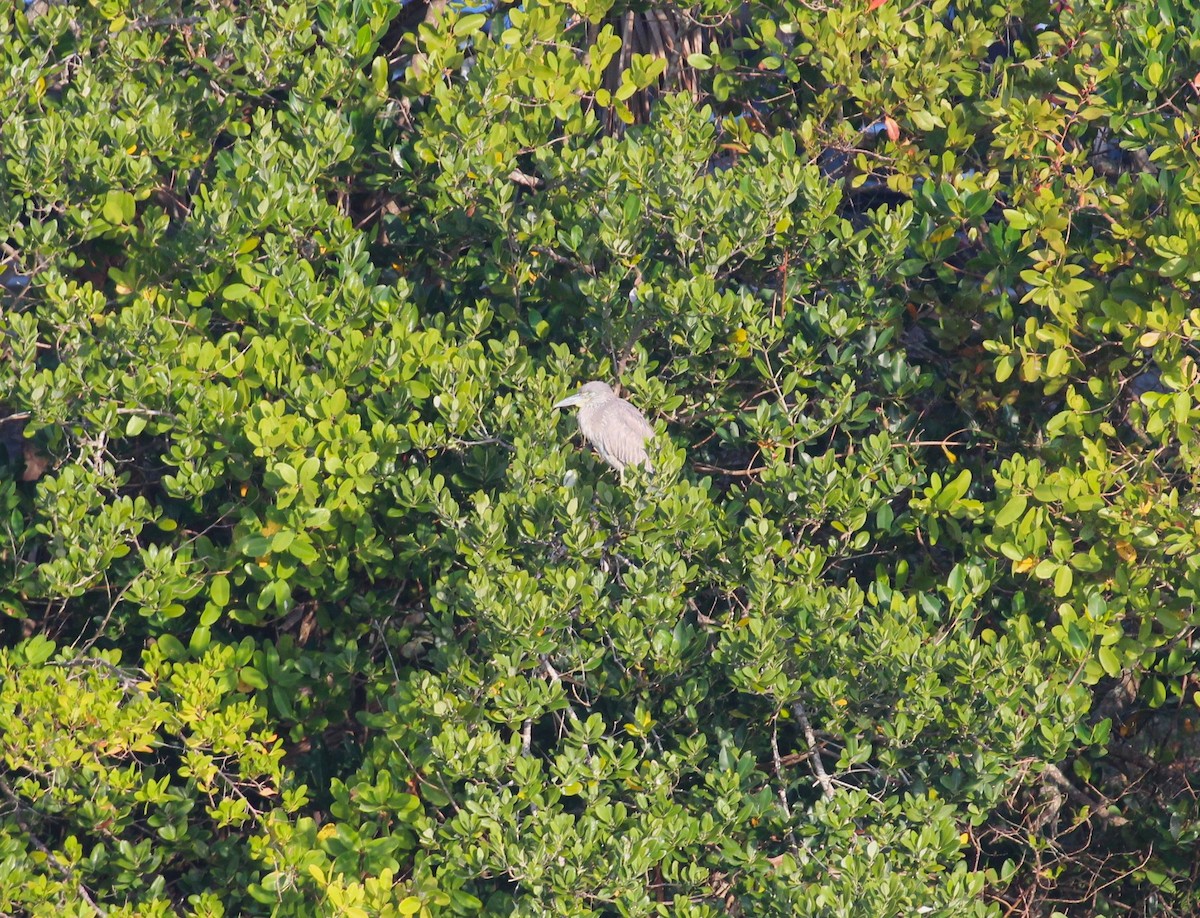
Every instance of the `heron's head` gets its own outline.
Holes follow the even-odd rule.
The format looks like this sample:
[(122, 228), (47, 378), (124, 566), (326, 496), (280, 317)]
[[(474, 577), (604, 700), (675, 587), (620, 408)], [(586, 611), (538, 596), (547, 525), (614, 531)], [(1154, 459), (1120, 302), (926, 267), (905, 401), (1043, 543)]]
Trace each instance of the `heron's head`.
[(615, 397), (611, 388), (607, 383), (600, 381), (593, 381), (585, 384), (574, 394), (554, 404), (552, 408), (586, 407)]

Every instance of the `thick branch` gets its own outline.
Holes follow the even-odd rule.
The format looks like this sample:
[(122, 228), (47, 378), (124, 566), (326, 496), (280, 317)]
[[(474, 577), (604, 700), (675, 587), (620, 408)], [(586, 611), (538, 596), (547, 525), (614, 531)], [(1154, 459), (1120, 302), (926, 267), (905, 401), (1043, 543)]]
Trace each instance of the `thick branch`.
[(814, 732), (809, 721), (805, 707), (801, 701), (796, 701), (791, 708), (804, 733), (810, 752), (810, 758), (815, 776), (822, 789), (825, 799), (831, 799), (834, 795), (832, 782), (823, 765)]
[(821, 750), (817, 748), (817, 740), (816, 733), (812, 732), (812, 726), (809, 722), (809, 713), (804, 710), (804, 701), (798, 701), (792, 705), (792, 712), (804, 733), (804, 742), (809, 744), (809, 759), (812, 763), (812, 773), (816, 774), (817, 784), (821, 784), (821, 791), (827, 800), (833, 797), (833, 783), (824, 769), (824, 765), (821, 761)]
[(1059, 768), (1053, 764), (1046, 764), (1043, 769), (1042, 774), (1064, 792), (1068, 798), (1078, 805), (1088, 807), (1099, 821), (1112, 828), (1117, 828), (1128, 825), (1128, 820), (1121, 816), (1108, 813), (1104, 803), (1095, 801), (1082, 791), (1075, 787)]

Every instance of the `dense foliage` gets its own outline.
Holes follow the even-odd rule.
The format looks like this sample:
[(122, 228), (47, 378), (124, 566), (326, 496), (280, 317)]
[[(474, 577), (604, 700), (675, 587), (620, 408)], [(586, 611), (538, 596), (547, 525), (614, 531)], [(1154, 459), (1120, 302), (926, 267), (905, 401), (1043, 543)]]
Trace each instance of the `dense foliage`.
[[(0, 10), (0, 612), (0, 913), (51, 915), (810, 915), (1193, 914), (1200, 909), (1196, 640), (1200, 558), (1197, 330), (1200, 324), (1200, 9), (1190, 2), (697, 2), (685, 7), (542, 0), (481, 12), (380, 0), (310, 0), (208, 5), (95, 0)], [(654, 472), (618, 476), (591, 453), (552, 402), (593, 377), (614, 381), (655, 422)]]

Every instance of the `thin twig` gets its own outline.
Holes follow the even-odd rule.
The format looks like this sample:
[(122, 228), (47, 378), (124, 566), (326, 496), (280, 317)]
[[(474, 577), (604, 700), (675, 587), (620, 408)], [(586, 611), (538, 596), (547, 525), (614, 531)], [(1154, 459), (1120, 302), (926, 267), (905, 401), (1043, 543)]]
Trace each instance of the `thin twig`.
[(456, 438), (453, 441), (453, 445), (458, 448), (462, 448), (480, 446), (497, 445), (510, 452), (516, 452), (515, 446), (498, 437), (488, 437), (477, 440), (464, 440)]
[(395, 681), (394, 686), (399, 687), (402, 682), (397, 665), (387, 641), (386, 635), (380, 622), (376, 619), (372, 619), (371, 624), (377, 635), (384, 649), (390, 665)]
[(778, 718), (776, 717), (772, 723), (771, 742), (774, 769), (776, 777), (779, 782), (777, 793), (783, 810), (790, 824), (792, 813), (787, 798), (782, 769), (783, 769), (778, 744)]
[(735, 477), (748, 477), (764, 473), (769, 469), (766, 467), (757, 467), (740, 470), (727, 469), (700, 463), (694, 463), (692, 467), (694, 471), (705, 473), (712, 473)]
[(587, 264), (568, 258), (550, 249), (543, 247), (537, 247), (530, 253), (538, 257), (543, 256), (554, 262), (582, 272), (593, 278), (597, 275), (596, 269), (593, 265)]
[[(547, 657), (542, 656), (541, 668), (550, 679), (561, 687), (562, 681), (561, 675), (557, 671), (550, 663)], [(578, 716), (568, 702), (567, 706), (565, 710), (568, 718), (574, 722), (578, 722)]]
[(196, 15), (189, 16), (169, 17), (157, 19), (140, 19), (127, 23), (125, 27), (130, 30), (135, 31), (163, 28), (171, 28), (194, 25), (202, 21), (203, 17)]

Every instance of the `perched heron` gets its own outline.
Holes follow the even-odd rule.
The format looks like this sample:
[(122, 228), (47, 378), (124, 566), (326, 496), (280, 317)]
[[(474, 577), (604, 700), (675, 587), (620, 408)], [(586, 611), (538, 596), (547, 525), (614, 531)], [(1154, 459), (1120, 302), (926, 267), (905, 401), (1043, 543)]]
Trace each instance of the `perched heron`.
[(606, 382), (592, 381), (583, 385), (578, 392), (556, 403), (553, 408), (579, 407), (578, 423), (583, 436), (596, 450), (602, 459), (620, 472), (627, 465), (649, 465), (645, 442), (654, 434), (654, 430), (641, 412), (629, 402), (617, 396)]

